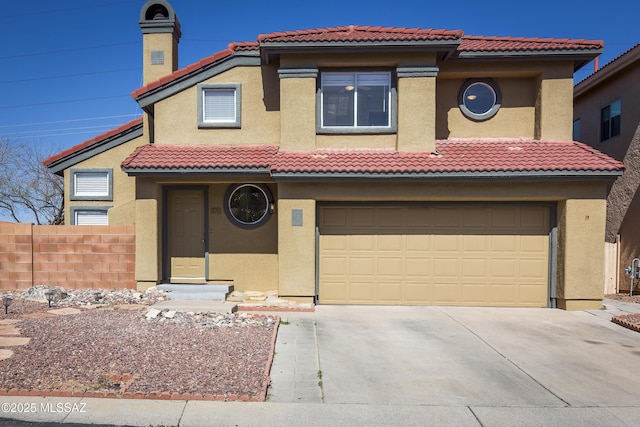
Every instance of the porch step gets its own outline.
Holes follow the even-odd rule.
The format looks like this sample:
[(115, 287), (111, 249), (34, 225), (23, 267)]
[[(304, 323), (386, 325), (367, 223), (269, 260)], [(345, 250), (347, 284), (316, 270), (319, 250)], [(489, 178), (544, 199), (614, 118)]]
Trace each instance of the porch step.
[(174, 310), (180, 312), (209, 313), (233, 313), (237, 311), (237, 304), (223, 301), (187, 300), (174, 300), (172, 301), (163, 301), (150, 306), (150, 309), (156, 309), (161, 311), (165, 309)]
[(225, 301), (228, 294), (233, 291), (233, 285), (227, 284), (162, 284), (157, 286), (157, 289), (167, 291), (167, 298), (171, 300), (197, 300), (220, 301)]

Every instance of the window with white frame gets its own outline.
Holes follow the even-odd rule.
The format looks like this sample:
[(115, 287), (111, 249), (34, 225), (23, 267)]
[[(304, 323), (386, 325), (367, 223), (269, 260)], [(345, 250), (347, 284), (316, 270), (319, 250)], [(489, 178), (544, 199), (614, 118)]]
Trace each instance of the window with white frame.
[(72, 225), (108, 225), (108, 212), (107, 208), (77, 208), (73, 207), (72, 210)]
[(238, 84), (203, 84), (198, 86), (198, 124), (200, 128), (213, 127), (240, 127), (241, 119), (241, 86)]
[(321, 108), (320, 126), (324, 129), (339, 128), (346, 128), (356, 130), (379, 129), (391, 129), (393, 117), (392, 112), (392, 94), (391, 73), (383, 71), (377, 72), (323, 72), (321, 76), (320, 100)]
[(112, 169), (72, 169), (70, 177), (71, 196), (71, 200), (113, 200), (113, 190)]
[(621, 100), (619, 99), (601, 109), (601, 141), (603, 141), (619, 135), (621, 131)]

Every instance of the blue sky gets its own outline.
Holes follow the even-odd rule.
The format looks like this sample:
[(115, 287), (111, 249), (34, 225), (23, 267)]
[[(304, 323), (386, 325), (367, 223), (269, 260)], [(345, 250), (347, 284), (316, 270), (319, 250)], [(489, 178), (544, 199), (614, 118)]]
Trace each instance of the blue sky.
[[(129, 94), (142, 84), (142, 38), (138, 23), (140, 9), (146, 0), (4, 0), (0, 5), (0, 137), (37, 144), (53, 153), (82, 142), (139, 116), (141, 112)], [(526, 3), (515, 1), (412, 1), (398, 0), (393, 2), (328, 0), (312, 3), (301, 1), (261, 1), (169, 0), (177, 13), (183, 33), (179, 48), (179, 68), (224, 49), (230, 41), (254, 41), (260, 33), (347, 25), (361, 25), (455, 29), (463, 30), (465, 34), (484, 35), (597, 39), (605, 41), (605, 50), (599, 61), (602, 66), (640, 41), (640, 26), (636, 24), (640, 7), (636, 0), (622, 0), (610, 3), (590, 0), (578, 2), (541, 0)], [(593, 71), (593, 65), (589, 64), (577, 73), (576, 79), (580, 80)]]

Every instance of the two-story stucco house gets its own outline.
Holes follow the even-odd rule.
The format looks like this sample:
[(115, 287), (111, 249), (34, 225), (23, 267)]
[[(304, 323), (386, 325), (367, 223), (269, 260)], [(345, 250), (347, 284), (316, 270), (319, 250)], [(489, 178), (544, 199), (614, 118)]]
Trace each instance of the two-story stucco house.
[(143, 117), (47, 159), (47, 166), (65, 177), (67, 223), (136, 224), (136, 282), (140, 289), (162, 283), (231, 283), (239, 290), (277, 290), (282, 298), (326, 304), (374, 304), (560, 307), (578, 309), (601, 307), (607, 185), (623, 172), (622, 163), (572, 139), (573, 73), (602, 52), (601, 41), (470, 36), (461, 31), (353, 26), (273, 33), (259, 36), (255, 42), (231, 43), (227, 49), (177, 70), (180, 25), (172, 6), (164, 0), (151, 0), (143, 6), (140, 18), (144, 49), (144, 86), (131, 94), (145, 112)]
[[(605, 288), (611, 293), (621, 290), (629, 291), (631, 277), (625, 273), (625, 268), (631, 265), (634, 258), (640, 257), (640, 193), (638, 189), (640, 185), (640, 104), (637, 100), (640, 95), (640, 44), (625, 52), (597, 71), (577, 84), (574, 90), (574, 138), (591, 146), (624, 163), (626, 168), (624, 174), (614, 182), (608, 195), (607, 220), (605, 238), (611, 250), (607, 265)], [(633, 291), (638, 292), (637, 280)]]

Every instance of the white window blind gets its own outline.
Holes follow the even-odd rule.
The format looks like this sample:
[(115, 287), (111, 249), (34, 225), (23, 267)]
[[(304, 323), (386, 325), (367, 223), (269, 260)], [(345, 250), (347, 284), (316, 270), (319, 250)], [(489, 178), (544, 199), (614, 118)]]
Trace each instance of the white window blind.
[(93, 210), (75, 210), (75, 225), (108, 225), (108, 216), (107, 211)]
[(204, 89), (203, 104), (204, 115), (203, 120), (206, 122), (236, 122), (236, 93), (235, 89)]
[(75, 182), (74, 183), (74, 196), (109, 196), (109, 176), (108, 172), (76, 172), (74, 175)]

